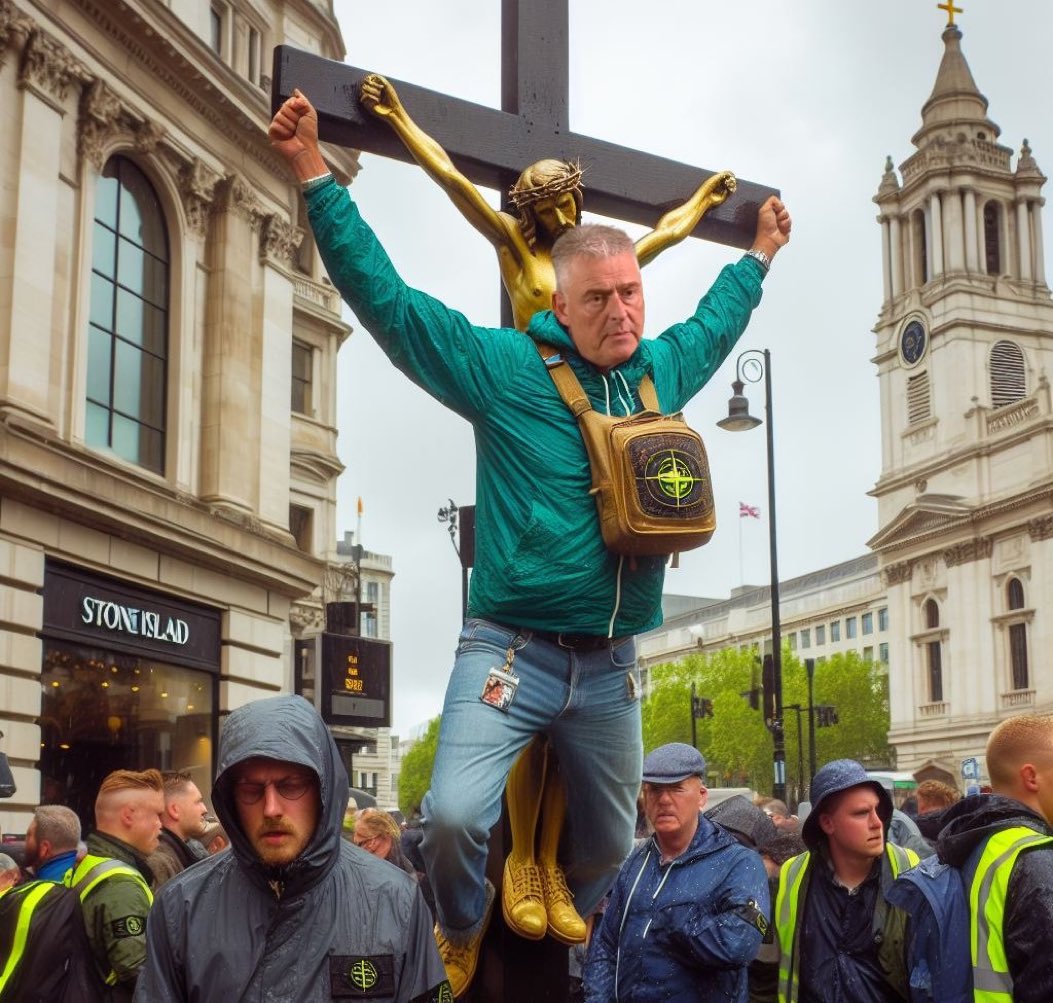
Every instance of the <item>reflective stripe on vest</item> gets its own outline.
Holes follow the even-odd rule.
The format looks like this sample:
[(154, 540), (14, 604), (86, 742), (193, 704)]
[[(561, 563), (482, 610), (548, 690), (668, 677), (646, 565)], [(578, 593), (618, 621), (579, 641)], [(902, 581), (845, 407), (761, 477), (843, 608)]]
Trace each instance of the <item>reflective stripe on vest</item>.
[[(786, 862), (781, 868), (775, 915), (779, 948), (778, 1003), (796, 1003), (799, 991), (799, 981), (796, 946), (800, 893), (810, 861), (810, 853), (806, 851)], [(918, 863), (919, 857), (914, 851), (886, 842), (885, 852), (888, 858), (893, 879), (903, 870), (909, 869)]]
[[(134, 879), (141, 887), (145, 893), (148, 905), (152, 906), (153, 896), (149, 886), (139, 871), (117, 859), (87, 854), (75, 868), (65, 873), (63, 883), (77, 893), (82, 906), (89, 894), (99, 883), (113, 876), (120, 875)], [(117, 981), (117, 973), (111, 968), (105, 976), (106, 985), (115, 985)]]
[(1018, 855), (1025, 850), (1053, 843), (1053, 837), (1040, 834), (1029, 828), (1018, 826), (996, 832), (986, 842), (969, 889), (970, 928), (970, 942), (975, 1003), (1013, 1003), (1013, 981), (1008, 969), (1003, 932), (1006, 895), (1011, 874)]
[(779, 946), (779, 963), (778, 996), (779, 1003), (796, 1003), (799, 980), (795, 965), (794, 941), (797, 924), (800, 889), (810, 861), (810, 853), (806, 851), (784, 863), (780, 871), (780, 878), (776, 901), (776, 929)]
[(39, 903), (55, 885), (48, 881), (36, 881), (24, 886), (20, 889), (13, 889), (7, 894), (23, 896), (23, 900), (20, 906), (13, 939), (9, 955), (0, 976), (0, 994), (2, 994), (22, 959), (27, 941), (33, 913)]

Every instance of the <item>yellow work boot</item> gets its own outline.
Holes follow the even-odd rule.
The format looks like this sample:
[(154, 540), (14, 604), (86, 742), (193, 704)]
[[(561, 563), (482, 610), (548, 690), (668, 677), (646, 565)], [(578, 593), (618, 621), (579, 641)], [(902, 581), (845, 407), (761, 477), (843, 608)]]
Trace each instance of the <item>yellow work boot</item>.
[(548, 924), (540, 871), (536, 865), (524, 863), (510, 854), (505, 861), (502, 886), (502, 911), (506, 923), (511, 930), (526, 939), (539, 940), (544, 937)]
[(434, 928), (434, 935), (454, 997), (460, 997), (468, 990), (476, 971), (481, 945), (490, 920), (495, 894), (492, 884), (486, 880), (486, 905), (483, 918), (475, 935), (466, 943), (460, 944), (450, 941), (442, 931), (437, 922)]
[(573, 905), (572, 898), (561, 868), (554, 865), (546, 865), (540, 868), (544, 893), (544, 900), (549, 934), (562, 943), (570, 946), (584, 942), (586, 937), (586, 924)]

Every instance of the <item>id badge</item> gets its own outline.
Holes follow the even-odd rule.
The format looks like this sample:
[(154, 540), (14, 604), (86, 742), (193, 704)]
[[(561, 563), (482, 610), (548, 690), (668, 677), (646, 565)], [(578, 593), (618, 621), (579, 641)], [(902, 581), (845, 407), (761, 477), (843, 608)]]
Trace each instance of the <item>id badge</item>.
[(489, 672), (479, 698), (484, 703), (506, 712), (514, 699), (519, 682), (519, 678), (511, 672), (504, 668), (493, 667)]

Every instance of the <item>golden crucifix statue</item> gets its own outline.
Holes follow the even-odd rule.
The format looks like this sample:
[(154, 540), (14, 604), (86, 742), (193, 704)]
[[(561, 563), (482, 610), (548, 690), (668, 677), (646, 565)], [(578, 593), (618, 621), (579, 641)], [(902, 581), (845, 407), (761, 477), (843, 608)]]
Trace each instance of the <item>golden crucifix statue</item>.
[[(372, 73), (361, 83), (361, 105), (393, 129), (418, 164), (445, 191), (466, 220), (495, 246), (503, 284), (511, 303), (515, 327), (524, 331), (535, 312), (551, 308), (556, 280), (551, 258), (552, 246), (561, 233), (579, 223), (583, 204), (580, 165), (548, 158), (526, 168), (508, 194), (516, 215), (494, 209), (475, 186), (457, 169), (445, 150), (410, 118), (389, 80)], [(574, 908), (556, 857), (567, 806), (555, 755), (543, 736), (534, 739), (517, 760), (507, 779), (506, 798), (513, 843), (505, 864), (502, 891), (503, 916), (511, 929), (529, 939), (540, 939), (548, 933), (567, 945), (585, 941), (586, 925)], [(635, 243), (636, 255), (641, 266), (689, 235), (709, 209), (720, 204), (735, 191), (736, 179), (729, 171), (709, 176), (686, 202), (662, 215), (655, 228)]]
[[(556, 280), (551, 261), (551, 246), (563, 231), (579, 222), (583, 204), (580, 166), (559, 160), (545, 159), (526, 168), (508, 194), (517, 215), (493, 209), (476, 187), (456, 168), (444, 149), (409, 117), (390, 81), (373, 73), (361, 83), (362, 106), (391, 127), (420, 166), (444, 190), (468, 222), (491, 242), (497, 252), (502, 280), (512, 305), (515, 328), (525, 330), (534, 312), (550, 308)], [(667, 247), (686, 239), (709, 209), (720, 204), (735, 190), (736, 180), (729, 171), (709, 176), (686, 202), (662, 215), (654, 229), (635, 243), (639, 265), (645, 265)]]

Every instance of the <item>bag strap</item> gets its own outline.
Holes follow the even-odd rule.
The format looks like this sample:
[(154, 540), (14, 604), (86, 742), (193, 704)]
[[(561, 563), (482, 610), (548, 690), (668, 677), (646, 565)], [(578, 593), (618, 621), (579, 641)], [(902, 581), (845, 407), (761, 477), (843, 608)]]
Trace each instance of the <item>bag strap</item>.
[[(559, 349), (551, 345), (539, 342), (534, 343), (561, 397), (576, 419), (580, 421), (583, 414), (594, 409), (571, 366), (567, 363)], [(650, 374), (645, 374), (639, 383), (638, 392), (644, 409), (659, 413), (659, 408), (656, 391)]]

